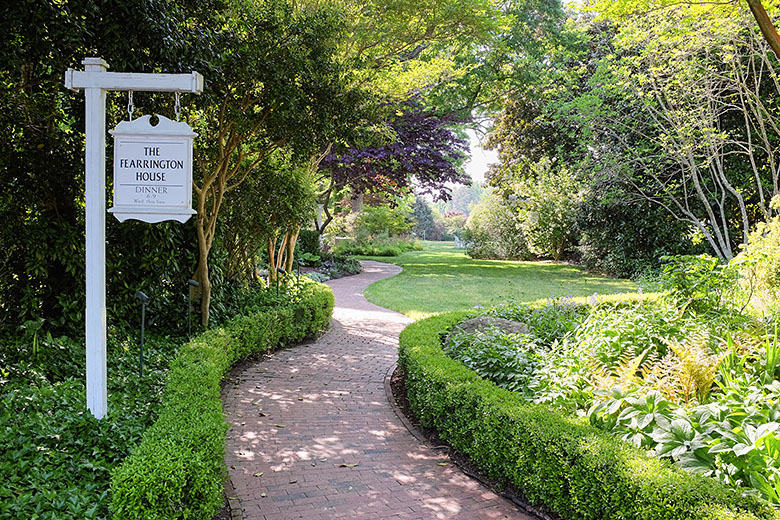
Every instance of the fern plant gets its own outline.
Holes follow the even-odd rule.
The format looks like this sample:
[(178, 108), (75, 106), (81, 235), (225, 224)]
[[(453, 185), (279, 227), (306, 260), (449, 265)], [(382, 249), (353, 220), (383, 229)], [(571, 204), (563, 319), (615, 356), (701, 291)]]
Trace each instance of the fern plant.
[(591, 383), (594, 389), (599, 390), (608, 389), (617, 386), (624, 388), (630, 388), (641, 384), (641, 370), (642, 366), (651, 355), (652, 347), (648, 347), (636, 355), (637, 348), (632, 348), (628, 349), (622, 353), (617, 364), (612, 366), (608, 365), (596, 358), (591, 359), (591, 374), (592, 378)]
[(693, 333), (683, 340), (679, 340), (675, 338), (663, 339), (669, 350), (667, 354), (648, 369), (645, 375), (645, 381), (651, 388), (655, 388), (671, 401), (687, 405), (695, 400), (700, 404), (706, 403), (718, 373), (718, 367), (723, 359), (728, 355), (727, 351), (716, 354), (710, 344), (711, 340), (705, 332)]

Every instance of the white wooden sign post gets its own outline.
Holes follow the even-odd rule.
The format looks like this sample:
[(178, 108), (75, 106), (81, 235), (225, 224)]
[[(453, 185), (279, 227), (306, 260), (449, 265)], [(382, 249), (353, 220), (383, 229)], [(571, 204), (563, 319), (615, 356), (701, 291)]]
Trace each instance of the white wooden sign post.
[(107, 91), (148, 91), (201, 93), (203, 89), (203, 78), (199, 73), (181, 74), (118, 73), (107, 71), (109, 65), (101, 58), (84, 58), (84, 71), (68, 69), (65, 75), (65, 86), (71, 90), (85, 90), (86, 134), (85, 158), (86, 210), (86, 381), (87, 407), (97, 419), (105, 417), (107, 405), (106, 335), (105, 246), (105, 226), (106, 208), (105, 185), (105, 112)]

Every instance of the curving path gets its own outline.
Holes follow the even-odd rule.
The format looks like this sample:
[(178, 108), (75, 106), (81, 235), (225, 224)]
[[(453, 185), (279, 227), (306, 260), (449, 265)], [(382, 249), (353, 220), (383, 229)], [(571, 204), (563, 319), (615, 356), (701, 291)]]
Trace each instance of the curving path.
[(316, 341), (277, 352), (233, 375), (233, 384), (226, 385), (223, 394), (224, 408), (232, 425), (227, 436), (226, 465), (245, 520), (295, 519), (512, 519), (532, 520), (513, 505), (462, 473), (434, 450), (422, 445), (404, 426), (388, 403), (384, 385), (385, 377), (397, 358), (398, 334), (411, 320), (404, 315), (367, 303), (362, 292), (371, 283), (400, 273), (400, 267), (376, 262), (363, 262), (364, 273), (328, 282), (334, 291), (336, 304), (330, 330)]

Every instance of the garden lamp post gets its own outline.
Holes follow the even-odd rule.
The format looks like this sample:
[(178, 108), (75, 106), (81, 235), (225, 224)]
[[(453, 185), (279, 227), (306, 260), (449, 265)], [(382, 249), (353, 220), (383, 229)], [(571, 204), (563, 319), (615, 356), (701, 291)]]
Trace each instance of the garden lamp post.
[(135, 297), (140, 301), (142, 306), (141, 321), (140, 351), (139, 358), (139, 377), (142, 377), (143, 363), (144, 331), (145, 333), (145, 308), (151, 298), (140, 290), (135, 293)]
[(280, 275), (286, 275), (286, 271), (282, 268), (279, 267), (275, 269), (277, 274), (276, 279), (276, 294), (278, 298), (279, 292), (279, 281)]

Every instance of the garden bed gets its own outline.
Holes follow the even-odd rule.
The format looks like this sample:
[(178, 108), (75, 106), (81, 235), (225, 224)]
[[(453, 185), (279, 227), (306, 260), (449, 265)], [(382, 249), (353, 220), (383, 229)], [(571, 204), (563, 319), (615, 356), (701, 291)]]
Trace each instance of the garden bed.
[(541, 404), (531, 402), (521, 394), (501, 388), (445, 354), (441, 347), (442, 333), (475, 313), (454, 312), (416, 322), (403, 331), (400, 341), (399, 366), (404, 374), (410, 407), (423, 426), (435, 429), (441, 437), (491, 478), (504, 480), (521, 491), (530, 503), (569, 520), (597, 518), (651, 520), (778, 519), (778, 512), (764, 501), (724, 486), (713, 479), (682, 471), (666, 461), (650, 457), (647, 452), (589, 423), (587, 419), (576, 415), (573, 408), (551, 403)]
[(277, 298), (274, 290), (243, 295), (241, 309), (229, 304), (227, 311), (239, 310), (244, 314), (186, 343), (185, 338), (147, 334), (143, 378), (138, 373), (138, 347), (135, 335), (110, 331), (108, 339), (108, 415), (99, 421), (84, 409), (83, 365), (85, 357), (83, 340), (55, 337), (37, 331), (22, 340), (10, 338), (0, 351), (0, 476), (5, 484), (0, 489), (0, 518), (109, 518), (113, 513), (115, 518), (210, 518), (220, 505), (224, 470), (222, 461), (226, 426), (219, 397), (219, 385), (223, 372), (231, 363), (320, 332), (329, 321), (333, 305), (332, 291), (320, 284), (299, 281)]
[(211, 330), (186, 345), (173, 362), (164, 393), (162, 410), (156, 423), (145, 432), (141, 443), (112, 475), (112, 507), (115, 519), (156, 518), (210, 518), (222, 504), (222, 485), (225, 475), (223, 459), (227, 426), (220, 399), (220, 386), (222, 378), (235, 363), (252, 355), (268, 351), (318, 333), (329, 323), (334, 303), (332, 292), (325, 286), (307, 283), (301, 290), (305, 292), (297, 303), (240, 317), (220, 328)]

